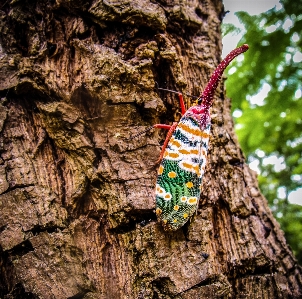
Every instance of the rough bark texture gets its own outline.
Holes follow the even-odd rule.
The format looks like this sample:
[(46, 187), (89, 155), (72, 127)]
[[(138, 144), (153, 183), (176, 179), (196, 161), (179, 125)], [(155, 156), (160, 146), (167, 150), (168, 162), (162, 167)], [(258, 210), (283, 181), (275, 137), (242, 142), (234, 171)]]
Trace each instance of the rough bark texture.
[(168, 123), (180, 119), (178, 101), (174, 95), (156, 92), (155, 80), (162, 86), (192, 94), (199, 95), (220, 59), (221, 49), (220, 27), (223, 5), (219, 0), (166, 1), (137, 0), (133, 1), (97, 0), (2, 1), (0, 5), (1, 46), (0, 51), (0, 154), (0, 239), (1, 251), (0, 298), (178, 298), (300, 298), (302, 289), (301, 270), (286, 243), (283, 234), (259, 191), (255, 175), (246, 165), (234, 133), (229, 100), (225, 98), (223, 84), (219, 85), (212, 110), (213, 122), (207, 166), (198, 213), (190, 223), (176, 232), (165, 232), (155, 219), (154, 208), (154, 191), (156, 176), (155, 162), (158, 158), (165, 132), (152, 131), (129, 142), (128, 137), (155, 123)]

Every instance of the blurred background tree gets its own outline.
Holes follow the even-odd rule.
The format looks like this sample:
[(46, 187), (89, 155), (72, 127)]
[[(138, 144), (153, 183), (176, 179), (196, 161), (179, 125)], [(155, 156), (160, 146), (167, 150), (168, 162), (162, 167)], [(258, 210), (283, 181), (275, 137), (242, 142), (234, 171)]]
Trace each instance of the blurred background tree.
[[(232, 110), (236, 125), (236, 131), (242, 148), (251, 167), (259, 173), (258, 179), (261, 191), (268, 200), (271, 208), (285, 233), (286, 238), (293, 250), (300, 264), (302, 264), (302, 123), (302, 102), (301, 98), (302, 82), (302, 42), (301, 38), (302, 26), (302, 1), (281, 0), (277, 6), (259, 15), (250, 15), (246, 12), (240, 11), (235, 14), (245, 29), (241, 31), (242, 37), (238, 44), (248, 43), (250, 47), (243, 60), (236, 60), (229, 69), (229, 76), (226, 82), (227, 95), (232, 99)], [(241, 30), (232, 24), (224, 24), (223, 30), (225, 34), (237, 34)]]

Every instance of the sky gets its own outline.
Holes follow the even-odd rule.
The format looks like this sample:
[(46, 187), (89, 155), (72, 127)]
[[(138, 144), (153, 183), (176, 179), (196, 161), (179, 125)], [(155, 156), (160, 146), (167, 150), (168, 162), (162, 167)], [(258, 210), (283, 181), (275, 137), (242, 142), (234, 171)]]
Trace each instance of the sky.
[[(235, 26), (243, 29), (243, 26), (239, 22), (237, 18), (234, 13), (238, 11), (245, 11), (252, 15), (256, 15), (266, 11), (274, 7), (280, 8), (279, 0), (255, 0), (251, 1), (237, 0), (223, 0), (225, 10), (230, 12), (224, 17), (223, 23), (230, 23), (235, 25)], [(225, 57), (229, 52), (235, 48), (241, 37), (241, 34), (236, 35), (230, 35), (230, 34), (223, 38), (223, 48), (222, 57)], [(290, 193), (288, 199), (290, 203), (302, 205), (302, 188), (298, 188), (297, 190)], [(281, 168), (284, 166), (282, 162), (278, 161), (278, 157), (269, 157), (272, 159), (267, 163), (269, 163)], [(257, 100), (259, 101), (264, 100), (266, 91), (265, 89), (261, 92), (264, 94), (257, 94)], [(257, 165), (251, 165), (253, 162), (249, 164), (253, 170), (257, 171)], [(284, 190), (279, 188), (278, 193), (280, 190), (280, 196), (282, 197), (282, 191), (284, 194)]]

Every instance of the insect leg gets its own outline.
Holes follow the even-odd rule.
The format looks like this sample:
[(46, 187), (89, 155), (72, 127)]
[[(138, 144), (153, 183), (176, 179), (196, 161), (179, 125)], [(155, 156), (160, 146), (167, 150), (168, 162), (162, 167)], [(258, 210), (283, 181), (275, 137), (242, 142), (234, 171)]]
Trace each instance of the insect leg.
[[(161, 90), (170, 92), (178, 94), (179, 99), (180, 103), (181, 110), (182, 116), (186, 111), (185, 105), (184, 103), (183, 96), (181, 92), (179, 92), (172, 90), (163, 88), (159, 88), (158, 85), (158, 84), (156, 81), (156, 86), (158, 90)], [(189, 94), (188, 96), (190, 96)]]
[(182, 115), (184, 115), (186, 111), (185, 105), (184, 102), (182, 93), (178, 93), (178, 95), (180, 103), (181, 111)]
[(169, 129), (173, 126), (170, 125), (162, 124), (156, 124), (151, 127), (156, 128), (162, 129), (171, 130)]
[(157, 128), (169, 129), (168, 134), (167, 132), (166, 138), (161, 151), (159, 159), (156, 162), (156, 164), (160, 163), (163, 157), (164, 153), (165, 150), (170, 139), (178, 124), (179, 123), (175, 122), (171, 125), (173, 126), (161, 124), (157, 124), (152, 127)]

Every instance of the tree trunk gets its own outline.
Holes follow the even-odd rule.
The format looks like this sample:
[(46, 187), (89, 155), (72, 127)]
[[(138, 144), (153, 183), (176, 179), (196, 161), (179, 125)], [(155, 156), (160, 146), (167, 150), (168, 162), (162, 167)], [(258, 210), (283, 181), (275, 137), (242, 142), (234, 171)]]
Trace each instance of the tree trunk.
[[(0, 231), (1, 259), (0, 298), (136, 298), (298, 298), (302, 296), (301, 269), (294, 258), (277, 223), (258, 189), (256, 176), (245, 163), (234, 132), (234, 126), (230, 114), (230, 102), (225, 96), (222, 82), (218, 87), (212, 109), (212, 127), (207, 165), (197, 215), (184, 227), (174, 232), (166, 232), (156, 220), (154, 209), (154, 192), (156, 177), (156, 164), (166, 132), (154, 130), (129, 141), (131, 136), (156, 123), (172, 123), (180, 118), (179, 102), (175, 95), (157, 91), (155, 82), (164, 87), (199, 96), (221, 57), (221, 39), (220, 28), (223, 5), (219, 0), (196, 1), (104, 0), (1, 1), (0, 90), (0, 150)], [(189, 97), (185, 104), (193, 105)]]

